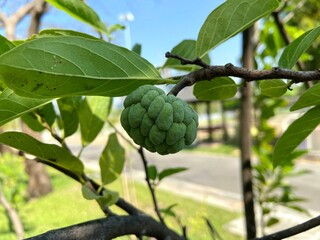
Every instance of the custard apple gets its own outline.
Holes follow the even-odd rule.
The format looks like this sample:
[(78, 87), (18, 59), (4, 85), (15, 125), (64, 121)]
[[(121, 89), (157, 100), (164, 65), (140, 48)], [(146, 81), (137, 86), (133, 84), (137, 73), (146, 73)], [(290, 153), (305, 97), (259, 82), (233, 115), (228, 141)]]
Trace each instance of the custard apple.
[(178, 152), (188, 145), (192, 144), (196, 137), (198, 124), (198, 115), (187, 103), (171, 94), (167, 96), (163, 90), (151, 85), (143, 85), (128, 95), (124, 102), (124, 109), (121, 115), (121, 124), (128, 134), (134, 141), (137, 144), (152, 152), (157, 152), (162, 155)]

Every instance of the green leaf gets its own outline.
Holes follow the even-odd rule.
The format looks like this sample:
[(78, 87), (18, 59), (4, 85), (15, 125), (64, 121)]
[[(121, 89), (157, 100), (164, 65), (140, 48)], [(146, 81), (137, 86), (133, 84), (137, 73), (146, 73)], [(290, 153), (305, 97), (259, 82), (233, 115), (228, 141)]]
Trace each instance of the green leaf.
[(94, 39), (97, 40), (97, 38), (91, 35), (80, 32), (75, 31), (71, 30), (61, 29), (45, 29), (41, 31), (40, 31), (38, 35), (36, 37), (38, 38), (43, 37), (47, 37), (64, 36), (70, 36), (81, 37), (90, 39)]
[(175, 211), (174, 213), (173, 208), (177, 206), (178, 205), (176, 202), (175, 204), (171, 204), (171, 205), (163, 209), (160, 209), (160, 212), (164, 213), (164, 214), (169, 216), (174, 217), (176, 216)]
[(28, 41), (20, 45), (0, 56), (0, 79), (4, 81), (8, 87), (14, 90), (17, 94), (29, 97), (38, 98), (53, 98), (74, 95), (87, 95), (120, 96), (126, 95), (138, 87), (145, 84), (161, 84), (165, 82), (161, 77), (159, 73), (154, 66), (138, 55), (126, 49), (98, 39), (91, 39), (75, 36), (57, 36), (55, 37), (43, 37)]
[(149, 167), (148, 165), (147, 172), (148, 170), (148, 175), (150, 180), (155, 180), (157, 176), (157, 169), (155, 165), (150, 165)]
[(266, 224), (267, 227), (269, 227), (278, 223), (279, 221), (279, 219), (274, 217), (270, 217), (272, 218), (269, 218)]
[(211, 12), (207, 18), (202, 26), (198, 36), (196, 50), (198, 56), (202, 57), (212, 49), (233, 36), (249, 27), (256, 21), (266, 15), (270, 13), (278, 7), (278, 0), (227, 0), (222, 4)]
[(64, 129), (64, 134), (63, 138), (70, 136), (77, 131), (79, 123), (79, 121), (78, 112), (72, 97), (65, 97), (67, 98), (58, 99), (57, 102), (59, 109), (61, 120), (62, 126), (63, 131)]
[(187, 170), (188, 169), (183, 167), (180, 167), (176, 168), (170, 168), (162, 170), (158, 175), (159, 181), (160, 181), (165, 178), (172, 175), (182, 172)]
[(32, 130), (38, 132), (40, 132), (46, 128), (39, 122), (39, 121), (37, 117), (34, 113), (29, 113), (22, 116), (21, 115), (21, 120)]
[(284, 68), (291, 69), (296, 63), (300, 57), (311, 45), (319, 36), (320, 34), (320, 26), (306, 32), (299, 37), (293, 41), (286, 47), (281, 56), (279, 60), (279, 67)]
[(1, 35), (0, 36), (0, 55), (1, 55), (6, 52), (14, 48), (16, 46), (13, 43)]
[(109, 115), (112, 104), (112, 98), (96, 96), (87, 96), (82, 102), (79, 107), (78, 114), (79, 114), (80, 126), (82, 141), (83, 146), (85, 146), (92, 142), (97, 136), (102, 129), (104, 124), (107, 119), (108, 115)]
[(298, 99), (290, 109), (292, 111), (293, 111), (307, 107), (313, 106), (320, 105), (320, 84), (316, 84), (304, 92)]
[(102, 194), (102, 195), (97, 194), (97, 193), (92, 191), (89, 186), (85, 185), (82, 185), (82, 194), (85, 199), (90, 200), (96, 200), (99, 204), (102, 209), (104, 209), (105, 206), (110, 206), (116, 203), (119, 197), (119, 194), (116, 192), (105, 189), (103, 189)]
[(202, 100), (206, 101), (213, 100), (220, 100), (230, 98), (234, 96), (236, 94), (237, 90), (237, 86), (233, 79), (229, 77), (218, 77), (210, 81), (201, 81), (196, 83), (193, 90), (193, 93), (198, 100)]
[(104, 184), (108, 184), (112, 182), (117, 179), (120, 175), (123, 169), (125, 160), (125, 151), (118, 141), (117, 137), (115, 133), (114, 133), (109, 136), (109, 138), (108, 142), (100, 158), (99, 164), (100, 164), (101, 175), (101, 179), (103, 183)]
[[(194, 40), (183, 40), (183, 41), (173, 48), (171, 51), (172, 54), (175, 54), (187, 59), (193, 60), (197, 58), (196, 52), (195, 49), (196, 45), (196, 41)], [(200, 68), (199, 66), (189, 65), (182, 65), (180, 61), (176, 59), (171, 58), (167, 59), (163, 67), (164, 68), (171, 68), (184, 71), (192, 71), (198, 68)], [(202, 59), (205, 63), (210, 64), (210, 59), (208, 55), (205, 55)]]
[(48, 124), (48, 126), (52, 126), (54, 123), (56, 119), (57, 115), (54, 109), (53, 103), (51, 102), (45, 105), (40, 107), (41, 108), (36, 109), (36, 112), (40, 117), (42, 121)]
[(100, 19), (96, 12), (83, 1), (77, 0), (45, 0), (49, 3), (55, 7), (65, 12), (76, 19), (90, 25), (98, 31), (101, 32), (108, 34), (108, 32), (105, 25)]
[(16, 95), (13, 91), (9, 89), (5, 89), (1, 94), (0, 92), (0, 126), (4, 125), (4, 124), (25, 114), (51, 101), (52, 100), (44, 99), (36, 99), (23, 97)]
[(139, 55), (141, 55), (142, 48), (141, 44), (135, 44), (132, 49), (132, 51)]
[(278, 140), (275, 146), (273, 156), (273, 166), (276, 167), (280, 165), (284, 165), (292, 152), (320, 123), (320, 105), (307, 111), (304, 115), (293, 122), (282, 135)]
[[(0, 36), (0, 55), (1, 55), (6, 52), (14, 48), (15, 46), (14, 44), (7, 39), (1, 35)], [(0, 78), (0, 91), (6, 88), (6, 85), (2, 81)]]
[(286, 93), (287, 89), (287, 87), (286, 83), (281, 80), (273, 79), (271, 80), (264, 80), (260, 82), (259, 86), (261, 90), (261, 94), (271, 97), (279, 97)]
[(124, 30), (125, 28), (125, 26), (118, 24), (114, 24), (108, 27), (108, 34), (110, 35), (115, 32), (120, 30)]
[(47, 144), (43, 143), (28, 135), (24, 133), (16, 132), (11, 132), (9, 131), (4, 133), (0, 134), (0, 143), (4, 144), (22, 151), (35, 156), (51, 165), (54, 165), (69, 171), (75, 174), (80, 177), (83, 173), (84, 167), (81, 161), (77, 157), (73, 156), (70, 152), (63, 148), (53, 144)]

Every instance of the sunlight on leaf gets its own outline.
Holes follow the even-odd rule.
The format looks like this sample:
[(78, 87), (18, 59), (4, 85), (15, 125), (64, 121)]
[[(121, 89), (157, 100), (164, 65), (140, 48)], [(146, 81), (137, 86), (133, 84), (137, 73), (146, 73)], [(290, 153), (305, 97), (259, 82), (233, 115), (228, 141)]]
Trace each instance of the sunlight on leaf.
[(43, 37), (31, 40), (24, 43), (7, 52), (0, 56), (0, 77), (8, 87), (14, 90), (17, 94), (29, 97), (38, 98), (51, 98), (75, 95), (87, 95), (120, 96), (126, 95), (138, 87), (145, 84), (158, 84), (165, 83), (156, 68), (140, 56), (126, 49), (106, 42), (98, 39), (92, 39), (75, 36), (57, 36), (53, 37)]
[(207, 18), (202, 26), (198, 36), (196, 50), (198, 56), (201, 57), (205, 55), (209, 51), (230, 38), (240, 32), (251, 26), (254, 22), (266, 15), (272, 12), (279, 4), (277, 0), (227, 0), (222, 4), (212, 11)]
[(311, 45), (319, 36), (320, 34), (320, 26), (306, 32), (298, 38), (296, 39), (287, 46), (283, 52), (279, 60), (279, 67), (284, 68), (291, 69), (296, 63), (300, 57)]
[(51, 4), (55, 7), (65, 12), (76, 19), (86, 23), (95, 28), (97, 31), (102, 32), (108, 34), (108, 32), (105, 25), (100, 19), (96, 12), (83, 1), (75, 0), (46, 0), (47, 2)]
[(302, 94), (290, 109), (292, 111), (294, 111), (303, 108), (313, 106), (320, 105), (320, 84), (317, 84), (307, 90)]
[(282, 135), (278, 140), (274, 148), (273, 159), (273, 166), (276, 167), (285, 163), (287, 159), (295, 148), (299, 146), (314, 129), (319, 125), (320, 121), (320, 105), (309, 110), (302, 116), (293, 122)]

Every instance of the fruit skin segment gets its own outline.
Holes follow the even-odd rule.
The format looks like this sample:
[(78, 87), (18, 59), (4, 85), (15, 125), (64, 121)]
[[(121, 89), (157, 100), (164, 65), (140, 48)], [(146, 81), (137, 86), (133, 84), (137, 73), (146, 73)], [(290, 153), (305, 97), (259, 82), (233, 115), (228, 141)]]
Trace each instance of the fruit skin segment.
[(125, 109), (122, 111), (120, 120), (122, 126), (135, 143), (145, 148), (151, 152), (157, 152), (162, 155), (170, 154), (178, 152), (187, 146), (192, 144), (196, 138), (197, 134), (198, 120), (198, 115), (187, 103), (171, 94), (166, 95), (164, 91), (152, 85), (143, 85), (128, 95), (124, 102)]

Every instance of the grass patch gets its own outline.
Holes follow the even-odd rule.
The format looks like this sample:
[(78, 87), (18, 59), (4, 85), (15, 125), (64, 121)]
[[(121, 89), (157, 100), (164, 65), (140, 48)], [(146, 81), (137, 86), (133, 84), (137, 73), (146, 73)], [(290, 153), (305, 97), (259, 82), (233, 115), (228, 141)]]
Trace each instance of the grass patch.
[[(51, 176), (54, 188), (53, 192), (41, 198), (30, 201), (21, 207), (19, 211), (25, 228), (25, 237), (34, 236), (52, 229), (58, 228), (102, 217), (104, 216), (99, 207), (94, 201), (89, 201), (84, 199), (81, 194), (81, 186), (69, 178), (53, 170), (49, 170)], [(232, 212), (202, 203), (164, 191), (158, 191), (159, 205), (163, 208), (175, 203), (179, 203), (174, 209), (184, 225), (188, 226), (188, 235), (190, 239), (211, 239), (204, 221), (204, 217), (210, 219), (218, 231), (224, 239), (236, 240), (241, 238), (228, 233), (223, 227), (224, 224), (239, 216), (241, 214)], [(153, 215), (153, 209), (149, 192), (143, 184), (134, 182), (129, 184), (134, 190), (138, 207)], [(15, 235), (9, 231), (8, 224), (2, 208), (0, 206), (0, 240), (12, 240), (16, 239)], [(111, 185), (111, 189), (121, 193), (125, 190), (120, 179)], [(171, 217), (166, 217), (166, 220), (171, 227), (179, 231), (181, 231), (176, 221)], [(113, 210), (117, 208), (113, 207)]]

